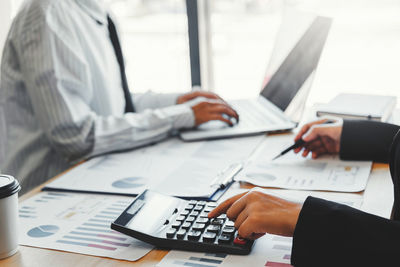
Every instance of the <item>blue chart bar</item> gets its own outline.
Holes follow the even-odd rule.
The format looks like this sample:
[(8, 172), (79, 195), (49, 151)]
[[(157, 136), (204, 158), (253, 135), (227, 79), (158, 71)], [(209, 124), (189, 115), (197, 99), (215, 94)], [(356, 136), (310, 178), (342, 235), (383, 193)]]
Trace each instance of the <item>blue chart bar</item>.
[(196, 261), (204, 262), (207, 263), (220, 264), (224, 261), (220, 260), (212, 259), (204, 258), (194, 257), (190, 257), (189, 260)]
[(38, 218), (36, 216), (32, 216), (20, 214), (19, 217), (24, 218)]
[(221, 253), (205, 253), (205, 256), (213, 257), (222, 258), (226, 258), (227, 256), (227, 254)]
[(178, 265), (193, 267), (215, 267), (215, 265), (209, 265), (205, 264), (195, 263), (180, 261), (174, 261), (173, 264)]
[(111, 245), (125, 247), (129, 247), (130, 244), (126, 243), (123, 243), (111, 241), (99, 239), (93, 238), (84, 237), (74, 236), (64, 236), (63, 238), (79, 240), (83, 241), (87, 241), (101, 243), (109, 244)]

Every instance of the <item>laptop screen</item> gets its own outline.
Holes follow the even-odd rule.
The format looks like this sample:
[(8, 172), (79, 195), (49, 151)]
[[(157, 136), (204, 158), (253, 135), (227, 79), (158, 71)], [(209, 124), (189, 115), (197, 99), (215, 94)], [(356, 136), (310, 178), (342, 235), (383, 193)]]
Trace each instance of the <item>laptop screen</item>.
[(261, 91), (261, 95), (266, 98), (282, 110), (285, 111), (291, 102), (303, 85), (315, 70), (317, 68), (318, 62), (324, 46), (331, 25), (332, 19), (318, 16), (314, 20), (279, 67), (272, 76)]

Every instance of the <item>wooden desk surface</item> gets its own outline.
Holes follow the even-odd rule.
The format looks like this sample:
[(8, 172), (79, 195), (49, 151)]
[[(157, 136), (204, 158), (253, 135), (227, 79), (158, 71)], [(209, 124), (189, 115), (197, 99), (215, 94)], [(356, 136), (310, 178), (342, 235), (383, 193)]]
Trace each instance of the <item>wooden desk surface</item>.
[[(132, 262), (72, 253), (46, 249), (37, 248), (25, 246), (20, 246), (18, 252), (14, 255), (6, 259), (0, 261), (0, 266), (40, 266), (40, 267), (84, 266), (154, 266), (169, 252), (166, 250), (160, 250), (156, 249), (152, 251), (144, 257), (136, 262)], [(372, 172), (365, 191), (356, 194), (362, 194), (364, 199), (361, 209), (368, 212), (388, 218), (390, 217), (393, 200), (393, 188), (387, 164), (374, 164)], [(58, 178), (56, 177), (41, 185), (21, 197), (20, 202), (40, 192), (42, 187), (51, 181)], [(236, 184), (232, 187), (251, 188), (251, 185), (242, 185)]]

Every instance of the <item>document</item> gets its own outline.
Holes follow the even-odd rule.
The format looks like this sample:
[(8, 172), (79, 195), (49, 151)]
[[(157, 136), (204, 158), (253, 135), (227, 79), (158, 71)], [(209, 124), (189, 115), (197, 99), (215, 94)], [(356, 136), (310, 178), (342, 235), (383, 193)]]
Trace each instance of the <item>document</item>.
[(113, 258), (122, 260), (135, 261), (147, 254), (153, 247), (143, 242), (111, 230), (110, 225), (131, 202), (133, 198), (120, 196), (108, 196), (102, 195), (53, 192), (42, 192), (19, 204), (19, 230), (20, 234), (19, 241), (21, 245), (52, 249), (89, 255)]
[[(211, 253), (191, 252), (172, 250), (167, 254), (157, 266), (160, 267), (180, 267), (184, 266), (207, 267), (250, 266), (283, 267), (291, 267), (290, 263), (292, 246), (292, 238), (268, 234), (256, 240), (250, 254), (245, 256), (239, 255), (232, 255), (221, 253)], [(276, 195), (281, 197), (285, 197), (293, 201), (302, 202), (310, 194), (351, 206), (355, 208), (361, 208), (362, 196), (354, 194), (344, 193), (312, 192), (308, 193), (304, 191), (280, 190), (276, 190), (262, 189), (263, 192)], [(243, 190), (236, 190), (229, 196), (243, 192)]]
[(293, 151), (288, 152), (287, 154), (275, 160), (271, 159), (293, 143), (292, 136), (284, 135), (282, 136), (271, 136), (265, 139), (259, 150), (255, 154), (245, 167), (243, 171), (235, 177), (235, 180), (245, 182), (264, 187), (273, 187), (290, 189), (309, 190), (320, 190), (344, 192), (358, 192), (365, 189), (369, 176), (371, 170), (372, 162), (348, 161), (342, 161), (336, 156), (324, 156), (318, 159), (314, 160), (310, 157), (304, 158), (300, 155), (296, 155)]
[(246, 161), (265, 136), (250, 137), (189, 143), (185, 143), (178, 139), (172, 139), (158, 144), (127, 152), (111, 154), (92, 159), (78, 166), (46, 186), (46, 189), (72, 191), (107, 193), (127, 195), (137, 195), (145, 189), (151, 189), (165, 194), (183, 197), (192, 197), (209, 198), (217, 189), (219, 185), (212, 185), (216, 177), (220, 175), (222, 171), (232, 165)]

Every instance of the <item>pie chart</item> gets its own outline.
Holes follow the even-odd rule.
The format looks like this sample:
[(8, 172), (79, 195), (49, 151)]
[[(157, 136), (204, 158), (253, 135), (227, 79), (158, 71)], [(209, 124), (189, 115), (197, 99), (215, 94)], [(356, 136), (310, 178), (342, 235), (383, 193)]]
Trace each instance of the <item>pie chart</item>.
[(42, 225), (37, 227), (36, 227), (29, 230), (27, 234), (28, 234), (28, 236), (35, 238), (41, 238), (50, 236), (56, 233), (59, 229), (59, 227), (55, 225)]
[(112, 183), (112, 186), (116, 188), (126, 189), (127, 188), (132, 188), (141, 187), (145, 185), (145, 182), (143, 182), (144, 179), (140, 177), (129, 177), (121, 179), (120, 179)]

